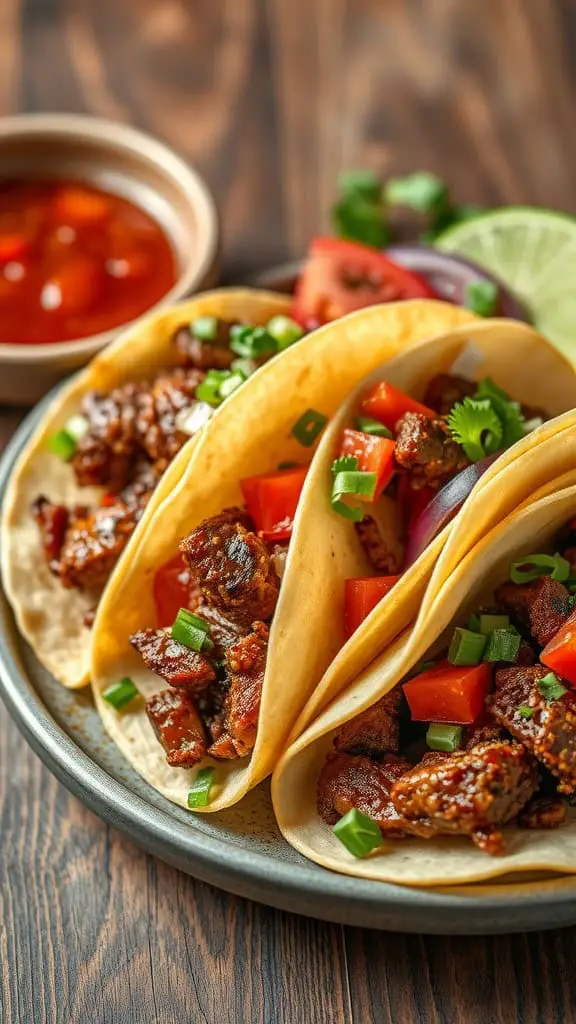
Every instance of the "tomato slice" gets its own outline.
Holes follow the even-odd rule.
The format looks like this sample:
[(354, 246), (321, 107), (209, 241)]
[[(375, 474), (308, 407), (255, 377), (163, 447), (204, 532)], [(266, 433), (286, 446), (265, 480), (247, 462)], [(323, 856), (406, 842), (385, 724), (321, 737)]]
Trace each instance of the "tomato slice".
[(564, 679), (576, 686), (576, 612), (575, 610), (540, 654), (540, 661)]
[(403, 684), (403, 690), (409, 705), (411, 716), (414, 721), (439, 722), (467, 725), (473, 724), (485, 706), (485, 699), (491, 689), (492, 670), (490, 664), (485, 663), (475, 666), (455, 666), (445, 660)]
[(241, 479), (240, 485), (246, 506), (262, 538), (267, 541), (278, 541), (290, 539), (298, 503), (309, 466), (299, 466), (290, 469), (274, 472), (269, 474)]
[(374, 386), (362, 401), (360, 406), (362, 415), (376, 419), (393, 432), (399, 419), (407, 412), (420, 413), (432, 418), (437, 415), (434, 411), (402, 392), (386, 381), (383, 381)]
[(158, 628), (172, 625), (181, 607), (191, 609), (198, 603), (193, 598), (196, 588), (192, 585), (190, 572), (179, 553), (161, 566), (156, 572), (154, 579), (153, 590)]
[(396, 465), (394, 457), (395, 447), (395, 441), (347, 428), (343, 432), (339, 455), (351, 455), (358, 459), (358, 470), (364, 472), (374, 472), (376, 476), (376, 486), (372, 497), (363, 499), (367, 501), (375, 501), (389, 483), (393, 476), (396, 469)]
[(317, 237), (311, 242), (305, 267), (297, 283), (291, 315), (304, 326), (312, 322), (319, 324), (330, 322), (355, 310), (379, 303), (416, 298), (439, 298), (427, 281), (419, 275), (391, 261), (380, 250), (354, 242), (327, 237)]
[(379, 602), (392, 588), (401, 577), (397, 575), (389, 576), (345, 579), (345, 602), (344, 619), (346, 636), (350, 637)]

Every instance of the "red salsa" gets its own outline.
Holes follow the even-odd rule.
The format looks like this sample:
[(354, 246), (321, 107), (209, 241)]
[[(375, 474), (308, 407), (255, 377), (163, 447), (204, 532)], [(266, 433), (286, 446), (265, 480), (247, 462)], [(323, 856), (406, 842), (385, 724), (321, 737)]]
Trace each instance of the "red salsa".
[(0, 182), (0, 343), (38, 344), (70, 340), (106, 331), (138, 317), (162, 298), (174, 284), (176, 277), (175, 257), (169, 242), (157, 222), (129, 200), (83, 183), (70, 181), (7, 181)]

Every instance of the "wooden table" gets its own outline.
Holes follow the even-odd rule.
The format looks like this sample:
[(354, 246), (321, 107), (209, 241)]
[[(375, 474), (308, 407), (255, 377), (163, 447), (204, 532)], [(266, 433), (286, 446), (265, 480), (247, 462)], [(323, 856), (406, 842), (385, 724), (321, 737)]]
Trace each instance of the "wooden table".
[[(216, 0), (2, 0), (0, 7), (0, 111), (67, 109), (133, 121), (163, 138), (200, 166), (218, 197), (223, 218), (225, 269), (228, 281), (304, 250), (309, 235), (324, 227), (338, 169), (369, 165), (387, 174), (428, 167), (451, 181), (458, 199), (486, 203), (537, 203), (575, 211), (576, 134), (574, 130), (576, 5), (566, 0)], [(197, 883), (145, 855), (90, 814), (53, 779), (19, 737), (4, 710), (0, 711), (0, 1019), (8, 1024), (141, 1022), (225, 1024), (331, 1024), (335, 1022), (551, 1024), (575, 1018), (576, 931), (487, 939), (408, 937), (342, 928), (295, 917), (240, 900)], [(0, 416), (0, 437), (5, 443), (22, 414), (5, 410)]]

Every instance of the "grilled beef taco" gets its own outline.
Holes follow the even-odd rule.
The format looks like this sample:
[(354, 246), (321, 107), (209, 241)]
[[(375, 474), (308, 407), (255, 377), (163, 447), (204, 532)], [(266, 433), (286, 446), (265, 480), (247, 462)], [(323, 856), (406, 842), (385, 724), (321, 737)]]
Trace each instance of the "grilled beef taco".
[(268, 292), (229, 289), (210, 292), (150, 318), (125, 333), (67, 385), (52, 402), (18, 462), (7, 493), (2, 525), (2, 564), (5, 589), (15, 611), (19, 627), (45, 666), (66, 686), (77, 687), (87, 683), (89, 627), (102, 592), (145, 507), (160, 503), (164, 494), (171, 492), (186, 462), (186, 455), (175, 469), (173, 458), (209, 419), (215, 407), (277, 350), (298, 339), (304, 332), (285, 316), (289, 306), (285, 298)]
[[(434, 604), (305, 731), (283, 757), (273, 779), (274, 807), (283, 834), (302, 854), (331, 869), (362, 877), (420, 886), (462, 884), (520, 871), (575, 872), (576, 815), (572, 806), (576, 788), (576, 473), (573, 469), (535, 492), (530, 500), (486, 535), (435, 591)], [(566, 430), (560, 444), (575, 455), (576, 437), (574, 428)], [(457, 520), (453, 535), (465, 531)]]
[[(341, 411), (308, 469), (314, 439), (341, 399), (361, 376), (359, 358), (380, 365), (396, 341), (393, 330), (409, 308), (385, 306), (358, 313), (320, 330), (253, 377), (233, 401), (219, 411), (195, 447), (175, 489), (138, 532), (122, 568), (110, 583), (96, 621), (92, 649), (92, 678), (97, 703), (108, 731), (143, 776), (174, 802), (215, 811), (233, 803), (273, 769), (299, 712), (341, 646), (344, 580), (365, 566), (366, 554), (348, 519), (331, 510), (326, 482), (334, 445), (343, 426)], [(528, 419), (544, 418), (519, 406), (532, 397), (532, 378), (526, 368), (528, 359), (550, 386), (540, 393), (550, 413), (572, 405), (576, 396), (574, 374), (542, 338), (517, 323), (474, 324), (416, 345), (389, 361), (378, 371), (397, 396), (413, 404), (439, 370), (446, 374), (457, 357), (472, 356), (477, 373), (496, 398), (476, 401), (484, 415), (498, 405), (501, 417), (523, 425), (519, 454), (529, 456), (535, 441), (523, 436)], [(373, 613), (378, 623), (375, 654), (397, 635), (416, 597), (421, 595), (448, 531), (414, 563)], [(453, 476), (463, 457), (442, 416), (426, 409), (426, 424), (437, 433), (439, 449), (449, 448)], [(379, 543), (389, 551), (399, 540), (393, 518), (387, 517)], [(505, 372), (516, 361), (522, 367), (514, 375), (518, 403), (500, 390), (513, 376)], [(347, 676), (346, 657), (355, 662), (355, 637), (351, 638), (340, 672)], [(558, 430), (544, 423), (532, 433), (548, 438)], [(509, 467), (513, 456), (506, 451), (492, 468)], [(501, 420), (493, 413), (491, 430), (502, 441)], [(345, 468), (356, 483), (366, 470)], [(395, 507), (397, 494), (384, 499)], [(398, 461), (397, 474), (407, 473)]]

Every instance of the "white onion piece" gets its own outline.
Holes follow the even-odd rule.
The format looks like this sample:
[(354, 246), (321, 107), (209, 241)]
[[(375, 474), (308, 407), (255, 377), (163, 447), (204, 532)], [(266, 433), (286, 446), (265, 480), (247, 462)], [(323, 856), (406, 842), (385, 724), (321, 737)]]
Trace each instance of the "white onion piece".
[(285, 569), (288, 552), (288, 547), (275, 544), (273, 552), (272, 559), (276, 573), (279, 579), (282, 579)]
[(207, 424), (215, 410), (206, 402), (199, 401), (194, 402), (192, 406), (182, 409), (176, 414), (175, 421), (175, 425), (178, 431), (193, 436)]

